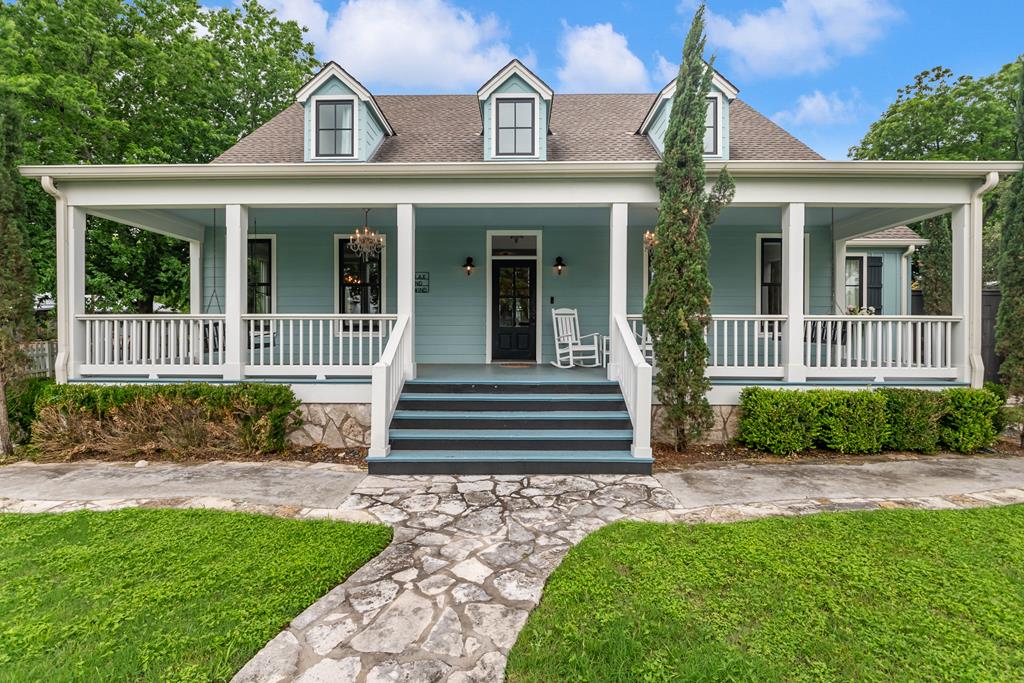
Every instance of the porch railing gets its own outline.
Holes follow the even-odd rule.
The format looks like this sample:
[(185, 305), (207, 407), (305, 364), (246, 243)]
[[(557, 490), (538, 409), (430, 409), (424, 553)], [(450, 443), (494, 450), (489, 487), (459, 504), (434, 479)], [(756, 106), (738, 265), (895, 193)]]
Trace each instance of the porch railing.
[(328, 375), (370, 375), (373, 365), (379, 361), (392, 334), (397, 320), (395, 315), (268, 314), (243, 316), (243, 333), (247, 346), (246, 375), (312, 375), (320, 377)]
[(634, 456), (647, 457), (651, 456), (652, 386), (653, 370), (637, 340), (635, 326), (622, 315), (615, 317), (612, 332), (612, 354), (611, 363), (617, 370), (617, 377), (633, 426), (633, 443), (632, 452)]
[[(786, 323), (785, 315), (719, 315), (715, 314), (705, 329), (704, 336), (708, 348), (707, 375), (714, 377), (782, 377), (782, 341)], [(656, 366), (653, 351), (653, 344), (639, 313), (626, 316), (633, 336), (648, 362)]]
[(956, 377), (957, 371), (954, 365), (952, 343), (954, 326), (960, 323), (960, 318), (951, 316), (806, 316), (804, 324), (804, 361), (809, 377), (864, 376), (948, 378)]
[(387, 344), (372, 370), (372, 385), (371, 440), (369, 455), (373, 457), (385, 457), (389, 451), (389, 424), (396, 408), (405, 382), (411, 375), (414, 368), (410, 367), (412, 337), (409, 331), (409, 315), (398, 316)]
[(92, 314), (77, 316), (76, 320), (84, 337), (84, 356), (79, 370), (84, 374), (220, 374), (225, 358), (224, 346), (225, 324), (224, 315), (172, 315)]

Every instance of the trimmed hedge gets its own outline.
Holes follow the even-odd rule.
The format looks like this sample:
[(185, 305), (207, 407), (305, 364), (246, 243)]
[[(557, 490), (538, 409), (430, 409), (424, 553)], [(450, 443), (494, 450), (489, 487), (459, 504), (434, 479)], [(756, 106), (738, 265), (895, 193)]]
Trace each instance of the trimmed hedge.
[(288, 433), (302, 424), (295, 411), (300, 404), (289, 387), (275, 384), (245, 383), (226, 385), (185, 383), (170, 385), (123, 385), (53, 384), (42, 391), (35, 404), (37, 415), (32, 427), (32, 442), (43, 454), (69, 459), (83, 455), (129, 456), (142, 453), (186, 457), (208, 454), (231, 456), (275, 453), (285, 449)]
[(885, 450), (934, 452), (941, 447), (966, 454), (989, 445), (998, 437), (1003, 403), (995, 393), (984, 389), (953, 388), (939, 392), (923, 390), (887, 388), (874, 391), (811, 390), (807, 391), (766, 389), (761, 387), (747, 387), (741, 394), (741, 411), (738, 440), (748, 447), (778, 455), (797, 453), (816, 446), (845, 453), (875, 453)]
[(6, 394), (8, 415), (11, 427), (13, 441), (20, 444), (28, 442), (31, 434), (31, 426), (36, 416), (36, 402), (41, 393), (54, 383), (52, 379), (44, 378), (22, 378), (8, 385)]

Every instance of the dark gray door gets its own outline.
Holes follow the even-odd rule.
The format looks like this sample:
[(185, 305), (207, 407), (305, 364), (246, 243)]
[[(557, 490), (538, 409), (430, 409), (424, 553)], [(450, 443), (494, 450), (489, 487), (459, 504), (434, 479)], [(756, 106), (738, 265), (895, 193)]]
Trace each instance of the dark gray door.
[(537, 320), (535, 308), (536, 294), (536, 260), (494, 260), (492, 264), (492, 360), (536, 360), (536, 328)]

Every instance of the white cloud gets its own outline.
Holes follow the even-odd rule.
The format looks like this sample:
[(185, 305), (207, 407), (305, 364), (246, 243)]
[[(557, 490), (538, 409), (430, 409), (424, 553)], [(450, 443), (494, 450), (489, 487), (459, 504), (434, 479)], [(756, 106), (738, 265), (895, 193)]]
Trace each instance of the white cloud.
[(890, 24), (902, 16), (902, 12), (886, 0), (782, 0), (782, 4), (757, 13), (744, 13), (735, 21), (707, 11), (707, 28), (709, 44), (728, 53), (735, 69), (751, 74), (770, 75), (790, 75), (820, 72), (834, 64), (839, 57), (861, 53), (882, 36)]
[(859, 92), (854, 89), (848, 99), (843, 99), (836, 91), (826, 94), (817, 89), (812, 94), (800, 96), (792, 109), (777, 112), (772, 118), (778, 123), (783, 124), (826, 126), (849, 123), (855, 120), (856, 114), (860, 100)]
[(653, 71), (653, 76), (656, 82), (655, 86), (663, 86), (678, 77), (679, 64), (672, 62), (659, 53), (656, 53), (656, 62)]
[(627, 39), (621, 34), (616, 32), (610, 22), (584, 26), (573, 26), (563, 23), (563, 33), (559, 49), (563, 62), (558, 71), (560, 90), (572, 92), (623, 92), (646, 91), (650, 89), (650, 80), (644, 63), (629, 49)]
[[(506, 31), (495, 15), (478, 16), (446, 0), (343, 0), (334, 14), (330, 14), (318, 0), (263, 0), (268, 7), (276, 10), (281, 18), (294, 20), (308, 28), (307, 39), (315, 43), (318, 58), (336, 61), (357, 78), (378, 92), (390, 90), (435, 91), (473, 91), (515, 56), (505, 40)], [(532, 52), (528, 51), (519, 58), (529, 65), (534, 59)]]

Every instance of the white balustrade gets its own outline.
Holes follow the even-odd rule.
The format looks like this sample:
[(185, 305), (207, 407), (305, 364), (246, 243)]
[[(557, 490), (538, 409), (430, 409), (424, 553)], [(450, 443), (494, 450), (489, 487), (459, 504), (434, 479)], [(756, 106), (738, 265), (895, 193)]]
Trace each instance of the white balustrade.
[(953, 330), (961, 318), (950, 316), (892, 316), (876, 315), (816, 316), (805, 316), (804, 331), (804, 363), (811, 377), (955, 378), (957, 374), (953, 356)]
[(217, 315), (177, 315), (165, 314), (143, 315), (100, 314), (76, 316), (77, 324), (82, 327), (84, 336), (84, 358), (80, 359), (79, 372), (83, 374), (125, 374), (129, 375), (182, 374), (220, 374), (224, 358), (225, 317)]
[(637, 328), (632, 320), (627, 320), (628, 316), (615, 316), (612, 332), (613, 340), (611, 344), (612, 354), (611, 363), (616, 369), (617, 377), (633, 426), (633, 435), (632, 455), (639, 457), (651, 457), (652, 386), (653, 368), (647, 360), (637, 340)]
[(369, 453), (370, 457), (385, 457), (389, 451), (389, 424), (396, 408), (406, 379), (411, 378), (412, 369), (406, 360), (412, 358), (409, 347), (412, 342), (412, 336), (409, 331), (409, 315), (400, 315), (397, 319), (386, 346), (372, 369), (372, 385), (371, 442)]
[(397, 317), (396, 315), (267, 314), (243, 316), (243, 333), (247, 346), (246, 374), (254, 376), (288, 376), (311, 375), (318, 377), (330, 375), (369, 375), (373, 366), (380, 359), (393, 331)]

